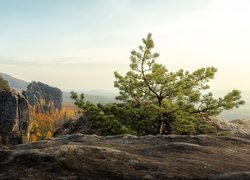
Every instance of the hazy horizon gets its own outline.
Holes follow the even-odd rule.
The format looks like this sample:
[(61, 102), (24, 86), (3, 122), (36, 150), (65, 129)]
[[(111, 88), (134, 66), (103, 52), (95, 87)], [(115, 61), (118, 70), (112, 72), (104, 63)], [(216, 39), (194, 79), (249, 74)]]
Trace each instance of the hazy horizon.
[(247, 79), (250, 75), (249, 67), (250, 51), (250, 29), (249, 12), (250, 1), (244, 0), (190, 0), (168, 0), (158, 0), (154, 1), (146, 0), (100, 0), (86, 1), (76, 0), (72, 1), (62, 0), (25, 1), (13, 0), (11, 1), (0, 1), (0, 41), (0, 72), (28, 81), (40, 81), (64, 89), (76, 89), (117, 91), (113, 88), (114, 70), (123, 73), (128, 72), (130, 51), (137, 48), (141, 43), (141, 39), (151, 32), (155, 43), (155, 52), (161, 53), (158, 62), (163, 64), (170, 70), (174, 71), (179, 69), (192, 70), (202, 67), (213, 66), (219, 70), (211, 84), (211, 90), (224, 90), (239, 89), (243, 91), (250, 91), (250, 86)]

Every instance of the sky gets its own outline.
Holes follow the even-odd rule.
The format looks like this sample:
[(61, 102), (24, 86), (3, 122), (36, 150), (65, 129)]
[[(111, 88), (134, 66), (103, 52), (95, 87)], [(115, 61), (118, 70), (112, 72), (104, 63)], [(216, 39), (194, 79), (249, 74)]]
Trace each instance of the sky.
[(169, 70), (174, 71), (182, 68), (191, 71), (201, 67), (213, 66), (219, 69), (215, 78), (210, 84), (213, 90), (228, 90), (233, 89), (250, 90), (250, 0), (244, 0), (112, 0), (42, 0), (38, 1), (30, 0), (0, 0), (0, 71), (27, 81), (40, 81), (66, 90), (83, 89), (89, 90), (94, 89), (113, 90), (114, 70), (124, 74), (129, 70), (130, 56), (130, 51), (138, 48), (141, 43), (141, 39), (151, 32), (155, 43), (155, 52), (161, 53), (157, 63), (164, 64)]

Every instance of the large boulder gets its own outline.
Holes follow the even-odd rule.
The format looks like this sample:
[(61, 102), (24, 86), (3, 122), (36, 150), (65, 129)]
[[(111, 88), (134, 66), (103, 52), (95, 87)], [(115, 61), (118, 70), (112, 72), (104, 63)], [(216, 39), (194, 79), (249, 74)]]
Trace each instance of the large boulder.
[(102, 134), (98, 132), (98, 129), (93, 128), (89, 122), (87, 122), (83, 116), (79, 117), (78, 117), (70, 119), (67, 121), (53, 133), (53, 137), (58, 137), (56, 136), (71, 134), (80, 133), (88, 135), (97, 134), (95, 135), (100, 135)]
[(28, 142), (29, 140), (29, 133), (31, 124), (30, 111), (30, 106), (26, 98), (15, 90), (0, 90), (0, 144), (5, 145), (14, 145)]
[(50, 110), (51, 104), (53, 104), (56, 109), (61, 110), (62, 108), (63, 95), (62, 91), (58, 88), (47, 85), (40, 82), (31, 82), (27, 87), (27, 91), (25, 92), (24, 93), (28, 100), (31, 105), (31, 106), (38, 105), (42, 102), (40, 101), (45, 101), (43, 105), (45, 109)]

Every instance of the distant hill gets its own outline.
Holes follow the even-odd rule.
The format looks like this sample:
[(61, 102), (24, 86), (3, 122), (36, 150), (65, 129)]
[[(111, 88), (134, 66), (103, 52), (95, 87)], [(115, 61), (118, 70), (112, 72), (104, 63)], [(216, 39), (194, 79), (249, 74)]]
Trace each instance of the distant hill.
[[(109, 103), (114, 103), (119, 101), (115, 100), (115, 95), (106, 95), (105, 93), (105, 95), (101, 93), (95, 94), (89, 94), (92, 92), (87, 92), (85, 93), (84, 91), (85, 99), (88, 101), (95, 104), (100, 103), (106, 104)], [(63, 102), (73, 103), (73, 101), (70, 97), (70, 92), (63, 92)]]
[(19, 91), (27, 90), (26, 89), (29, 83), (25, 81), (11, 76), (7, 74), (3, 73), (0, 72), (0, 74), (4, 80), (5, 79), (7, 81), (8, 81), (10, 87)]
[[(247, 104), (243, 105), (236, 109), (225, 111), (223, 111), (219, 117), (226, 120), (244, 119), (250, 119), (250, 91), (242, 91), (242, 98), (246, 103)], [(229, 91), (216, 91), (214, 92), (215, 96), (223, 96)]]

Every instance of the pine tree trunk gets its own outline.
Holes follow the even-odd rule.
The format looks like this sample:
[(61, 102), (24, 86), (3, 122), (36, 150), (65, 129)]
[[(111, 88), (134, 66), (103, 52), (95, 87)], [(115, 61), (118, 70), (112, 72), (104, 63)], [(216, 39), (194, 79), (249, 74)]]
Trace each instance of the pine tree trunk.
[[(166, 126), (166, 124), (164, 123), (162, 115), (161, 116), (161, 121), (160, 125), (159, 132), (160, 135), (164, 134)], [(160, 108), (162, 108), (162, 104), (163, 98), (158, 98), (158, 103)]]
[(166, 124), (162, 121), (160, 125), (159, 134), (161, 135), (165, 132)]

